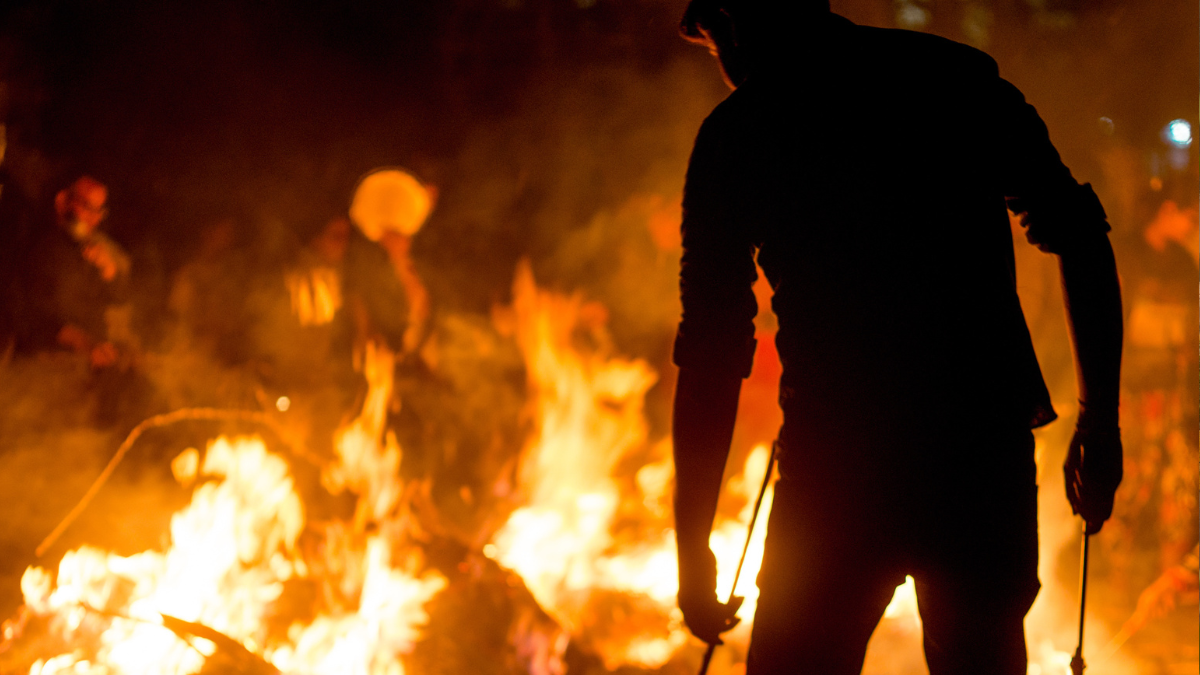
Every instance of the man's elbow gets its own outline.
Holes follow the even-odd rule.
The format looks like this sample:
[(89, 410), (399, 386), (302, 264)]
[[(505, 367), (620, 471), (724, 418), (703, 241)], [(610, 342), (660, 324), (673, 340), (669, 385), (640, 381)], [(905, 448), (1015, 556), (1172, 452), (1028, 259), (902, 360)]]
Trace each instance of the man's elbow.
[(1060, 244), (1051, 252), (1055, 254), (1066, 264), (1075, 263), (1093, 265), (1100, 264), (1115, 267), (1115, 257), (1112, 246), (1107, 233), (1094, 233), (1090, 235)]

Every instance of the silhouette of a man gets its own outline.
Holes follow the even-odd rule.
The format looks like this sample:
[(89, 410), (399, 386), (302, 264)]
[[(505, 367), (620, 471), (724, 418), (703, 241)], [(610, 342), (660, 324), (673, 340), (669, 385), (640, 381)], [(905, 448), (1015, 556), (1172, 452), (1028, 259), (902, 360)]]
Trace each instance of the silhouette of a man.
[(1055, 419), (1017, 296), (1008, 208), (1020, 215), (1030, 241), (1059, 259), (1077, 367), (1081, 412), (1065, 465), (1069, 502), (1095, 533), (1109, 516), (1122, 468), (1117, 415), (1122, 329), (1120, 294), (1105, 214), (1090, 186), (1078, 184), (1063, 165), (1037, 113), (983, 52), (930, 35), (858, 26), (831, 13), (823, 0), (692, 0), (681, 23), (684, 35), (711, 48), (734, 92), (707, 117), (696, 139), (685, 185), (681, 285), (683, 312), (673, 357), (680, 368), (674, 410), (679, 603), (691, 632), (711, 644), (737, 621), (715, 595), (715, 564), (708, 542), (743, 378), (749, 373), (754, 349), (756, 259), (772, 285), (782, 377), (781, 479), (776, 486), (747, 668), (749, 673), (858, 673), (874, 626), (906, 573), (915, 577), (930, 673), (1026, 673), (1023, 619), (1037, 592), (1036, 468), (1031, 430)]

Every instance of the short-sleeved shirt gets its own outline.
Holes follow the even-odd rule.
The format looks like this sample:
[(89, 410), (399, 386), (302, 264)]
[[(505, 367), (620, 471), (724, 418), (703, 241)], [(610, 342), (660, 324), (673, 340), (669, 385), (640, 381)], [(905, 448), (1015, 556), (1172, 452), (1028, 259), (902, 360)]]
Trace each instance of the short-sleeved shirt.
[(1039, 116), (1014, 86), (1000, 78), (995, 61), (975, 49), (927, 34), (857, 26), (834, 14), (792, 55), (754, 73), (707, 117), (698, 135), (687, 174), (683, 204), (682, 315), (673, 356), (680, 367), (746, 376), (753, 361), (756, 259), (770, 281), (779, 328), (776, 341), (783, 368), (780, 394), (785, 430), (817, 437), (876, 438), (967, 418), (1029, 429), (1056, 418), (1017, 296), (1012, 240), (1006, 205), (1028, 214), (1028, 238), (1045, 250), (1058, 253), (1079, 240), (1109, 231), (1102, 208), (1089, 186), (1078, 184), (1060, 159)]

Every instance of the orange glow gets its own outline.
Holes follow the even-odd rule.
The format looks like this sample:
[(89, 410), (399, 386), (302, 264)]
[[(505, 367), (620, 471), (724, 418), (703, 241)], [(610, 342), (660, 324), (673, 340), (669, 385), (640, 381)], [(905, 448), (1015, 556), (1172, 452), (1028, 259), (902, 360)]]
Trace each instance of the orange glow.
[(302, 271), (296, 271), (286, 274), (285, 280), (290, 295), (292, 311), (302, 326), (315, 326), (329, 323), (343, 303), (341, 292), (341, 280), (338, 271), (331, 267), (321, 266)]
[[(484, 551), (502, 565), (520, 574), (541, 606), (574, 635), (597, 650), (610, 670), (626, 664), (651, 668), (665, 664), (689, 639), (674, 601), (677, 590), (675, 549), (668, 506), (673, 479), (669, 440), (650, 444), (643, 412), (643, 398), (658, 376), (645, 362), (612, 356), (606, 334), (584, 319), (588, 308), (579, 295), (567, 297), (537, 289), (527, 265), (519, 270), (514, 288), (517, 339), (528, 363), (535, 431), (523, 453), (519, 487), (525, 499)], [(744, 472), (732, 480), (725, 491), (748, 504), (735, 519), (719, 521), (711, 541), (718, 558), (723, 593), (729, 592), (756, 494), (767, 464), (768, 448), (760, 445), (748, 458)], [(758, 591), (754, 586), (765, 534), (765, 516), (757, 530), (737, 592), (747, 597), (741, 613), (751, 617)], [(598, 611), (597, 604), (614, 593), (637, 599), (634, 614), (617, 617)], [(634, 457), (650, 457), (627, 483), (618, 476), (621, 465)], [(732, 639), (744, 643), (749, 632), (739, 629)], [(764, 501), (764, 514), (769, 511), (770, 493)]]
[[(48, 617), (53, 630), (68, 644), (86, 644), (89, 636), (100, 636), (94, 655), (79, 650), (36, 662), (30, 672), (182, 674), (198, 672), (216, 646), (200, 637), (186, 641), (163, 627), (163, 614), (201, 624), (232, 638), (253, 654), (285, 672), (324, 674), (403, 675), (402, 656), (411, 650), (428, 619), (423, 606), (446, 585), (443, 576), (425, 570), (406, 539), (400, 505), (399, 448), (393, 437), (382, 434), (394, 358), (385, 348), (368, 348), (364, 364), (370, 390), (361, 415), (340, 431), (336, 443), (338, 459), (325, 473), (326, 484), (358, 494), (357, 518), (351, 529), (337, 524), (306, 528), (321, 539), (317, 558), (302, 552), (297, 540), (306, 529), (305, 514), (286, 462), (257, 437), (217, 438), (203, 454), (187, 449), (171, 465), (180, 482), (199, 481), (190, 504), (171, 518), (171, 547), (125, 557), (86, 546), (66, 553), (55, 577), (41, 567), (29, 567), (21, 580), (25, 603), (34, 614)], [(314, 583), (330, 598), (310, 620), (292, 622), (283, 635), (268, 633), (268, 621), (289, 580)], [(394, 551), (411, 549), (397, 558)]]
[[(170, 464), (177, 481), (194, 489), (191, 503), (172, 518), (170, 547), (124, 557), (89, 546), (66, 553), (56, 573), (31, 566), (21, 581), (26, 604), (66, 644), (96, 644), (35, 662), (30, 674), (71, 673), (185, 674), (199, 672), (218, 647), (203, 638), (182, 639), (163, 626), (162, 614), (202, 624), (223, 633), (283, 673), (403, 675), (404, 657), (422, 637), (427, 603), (448, 584), (439, 573), (427, 570), (405, 524), (412, 521), (399, 473), (403, 450), (385, 423), (392, 406), (396, 356), (385, 347), (368, 342), (360, 358), (368, 389), (359, 414), (335, 432), (333, 460), (321, 469), (321, 485), (332, 494), (353, 493), (357, 507), (348, 522), (308, 523), (286, 461), (257, 437), (217, 438), (203, 451), (187, 448)], [(644, 361), (619, 356), (605, 328), (607, 311), (579, 295), (563, 295), (538, 288), (528, 265), (520, 266), (514, 282), (514, 304), (507, 316), (527, 367), (531, 431), (520, 456), (516, 508), (481, 551), (521, 578), (536, 601), (563, 630), (550, 636), (512, 631), (517, 653), (537, 655), (554, 673), (561, 673), (568, 641), (601, 659), (606, 669), (673, 667), (703, 650), (685, 628), (676, 605), (676, 558), (670, 506), (674, 480), (670, 439), (651, 439), (643, 404), (659, 375)], [(718, 595), (728, 597), (770, 448), (755, 437), (779, 422), (774, 400), (779, 366), (770, 347), (773, 326), (759, 326), (760, 356), (743, 392), (740, 435), (745, 461), (726, 481), (710, 544), (718, 560)], [(1073, 600), (1045, 588), (1029, 621), (1030, 675), (1067, 675), (1070, 653), (1058, 648), (1071, 640), (1067, 612)], [(745, 597), (741, 625), (728, 633), (713, 675), (741, 672), (758, 597), (757, 585), (774, 486), (767, 491), (735, 594)], [(887, 638), (867, 658), (867, 669), (900, 658), (899, 648), (920, 650), (920, 621), (912, 578), (897, 588), (880, 625)], [(279, 628), (276, 607), (294, 581), (317, 588), (313, 613)], [(1116, 664), (1097, 665), (1097, 673), (1132, 672)], [(1067, 536), (1043, 527), (1042, 535), (1055, 542)], [(769, 303), (769, 289), (759, 284), (759, 303)], [(1099, 645), (1107, 638), (1097, 625), (1090, 632)], [(1051, 558), (1044, 557), (1042, 579), (1048, 578)]]

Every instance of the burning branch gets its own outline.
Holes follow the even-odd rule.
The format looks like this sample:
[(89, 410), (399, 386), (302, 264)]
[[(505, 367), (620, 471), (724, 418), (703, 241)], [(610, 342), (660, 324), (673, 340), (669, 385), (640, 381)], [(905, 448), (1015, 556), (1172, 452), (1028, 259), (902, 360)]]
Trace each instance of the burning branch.
[[(41, 558), (64, 532), (84, 511), (110, 477), (125, 456), (144, 432), (150, 429), (168, 426), (181, 421), (234, 421), (260, 424), (268, 427), (281, 438), (286, 439), (286, 435), (275, 420), (266, 413), (258, 411), (209, 408), (186, 408), (154, 416), (143, 421), (131, 430), (101, 473), (76, 505), (35, 550), (36, 557)], [(322, 461), (296, 448), (291, 448), (294, 454), (320, 465)]]
[(213, 643), (215, 650), (212, 654), (206, 654), (205, 664), (200, 673), (225, 673), (241, 675), (279, 675), (280, 671), (237, 641), (221, 632), (199, 623), (187, 621), (162, 613), (163, 626), (190, 643), (189, 637), (201, 638)]

